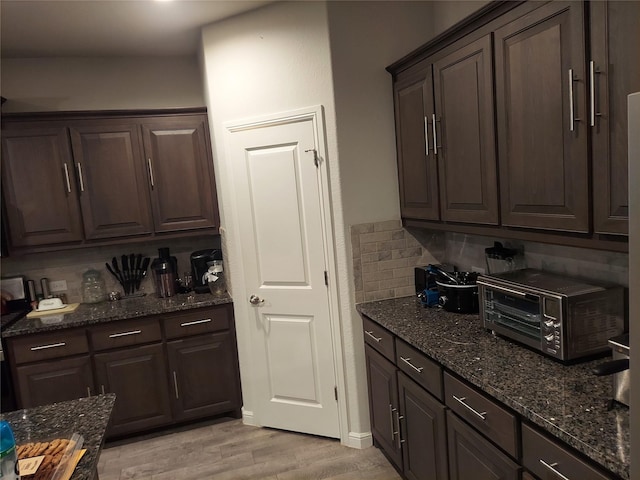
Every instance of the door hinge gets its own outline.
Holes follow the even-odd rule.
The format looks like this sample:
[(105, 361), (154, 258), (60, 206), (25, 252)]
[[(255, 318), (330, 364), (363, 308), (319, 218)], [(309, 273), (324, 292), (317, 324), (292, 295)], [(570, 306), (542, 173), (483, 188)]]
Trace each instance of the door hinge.
[(316, 149), (307, 149), (309, 150), (305, 150), (305, 152), (313, 152), (314, 158), (314, 163), (316, 167), (319, 167), (319, 159), (318, 154)]
[(324, 271), (324, 277), (325, 285), (328, 286), (328, 272), (326, 271)]
[(338, 393), (337, 386), (334, 386), (334, 392), (335, 400), (338, 401)]

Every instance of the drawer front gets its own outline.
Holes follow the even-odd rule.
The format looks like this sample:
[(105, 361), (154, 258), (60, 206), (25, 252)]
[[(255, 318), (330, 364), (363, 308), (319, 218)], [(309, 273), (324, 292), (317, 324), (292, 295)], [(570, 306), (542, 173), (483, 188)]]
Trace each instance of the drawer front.
[(90, 336), (93, 347), (97, 351), (123, 347), (159, 341), (162, 339), (161, 331), (158, 318), (154, 317), (133, 320), (117, 321), (101, 327), (95, 327), (90, 330)]
[(443, 401), (442, 372), (441, 367), (422, 353), (409, 345), (400, 339), (396, 339), (396, 365), (405, 373), (438, 399)]
[(392, 334), (376, 323), (366, 317), (363, 317), (364, 338), (366, 343), (370, 345), (376, 350), (392, 362), (395, 362), (395, 356), (394, 339)]
[(38, 361), (69, 356), (89, 352), (87, 337), (84, 330), (63, 330), (59, 332), (28, 336), (9, 339), (8, 344), (9, 349), (13, 352), (16, 364)]
[(609, 477), (593, 468), (554, 440), (524, 424), (522, 428), (522, 440), (523, 466), (542, 479), (559, 479), (580, 480), (584, 479), (597, 480), (611, 480)]
[(171, 339), (212, 332), (229, 329), (231, 324), (231, 308), (228, 306), (219, 306), (221, 307), (210, 308), (170, 315), (163, 316), (163, 323), (167, 339)]
[(472, 425), (480, 432), (515, 458), (519, 458), (518, 428), (519, 424), (516, 416), (500, 406), (495, 402), (447, 373), (444, 373), (445, 404), (458, 415)]

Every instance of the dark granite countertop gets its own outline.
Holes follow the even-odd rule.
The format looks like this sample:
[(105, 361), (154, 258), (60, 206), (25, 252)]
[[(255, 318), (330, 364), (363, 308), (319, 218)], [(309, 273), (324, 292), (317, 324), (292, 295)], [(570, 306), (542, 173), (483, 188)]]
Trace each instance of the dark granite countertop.
[(611, 377), (595, 377), (590, 370), (603, 360), (595, 360), (568, 366), (504, 339), (495, 336), (481, 327), (479, 316), (450, 313), (436, 308), (424, 308), (414, 296), (359, 304), (357, 310), (429, 356), (450, 370), (509, 407), (530, 421), (624, 479), (629, 479), (630, 451), (629, 409), (619, 404), (608, 412), (607, 403), (613, 394)]
[(111, 302), (103, 302), (95, 304), (81, 304), (74, 312), (61, 315), (47, 315), (40, 318), (23, 318), (1, 332), (3, 338), (98, 324), (144, 316), (162, 314), (230, 303), (233, 301), (228, 294), (216, 296), (206, 293), (201, 294), (180, 294), (166, 298), (159, 298), (154, 295), (147, 295), (143, 297), (129, 298)]
[(62, 436), (69, 436), (75, 432), (84, 437), (83, 448), (87, 449), (77, 466), (70, 480), (90, 480), (96, 478), (97, 464), (103, 444), (105, 432), (116, 398), (115, 394), (100, 395), (28, 409), (6, 413), (0, 416), (10, 424), (14, 433), (18, 445), (41, 439), (45, 440)]

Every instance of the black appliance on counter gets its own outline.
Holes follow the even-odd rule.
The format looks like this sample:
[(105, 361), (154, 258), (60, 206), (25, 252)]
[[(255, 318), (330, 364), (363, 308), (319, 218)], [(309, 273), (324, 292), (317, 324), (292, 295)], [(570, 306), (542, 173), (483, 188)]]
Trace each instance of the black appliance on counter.
[(192, 272), (194, 289), (195, 293), (209, 293), (210, 291), (205, 275), (214, 260), (223, 260), (222, 251), (218, 249), (208, 249), (204, 250), (194, 251), (190, 256), (190, 260)]

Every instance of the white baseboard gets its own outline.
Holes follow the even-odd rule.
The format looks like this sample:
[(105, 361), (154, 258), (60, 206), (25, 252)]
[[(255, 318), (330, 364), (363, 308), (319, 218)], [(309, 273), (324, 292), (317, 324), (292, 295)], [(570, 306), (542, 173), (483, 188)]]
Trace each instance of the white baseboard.
[(253, 426), (260, 426), (256, 421), (256, 419), (255, 419), (252, 411), (244, 410), (243, 408), (242, 413), (243, 424)]
[(373, 445), (373, 440), (371, 432), (366, 432), (362, 433), (356, 432), (350, 432), (346, 440), (342, 442), (342, 444), (349, 447), (358, 449), (362, 449), (370, 447)]

